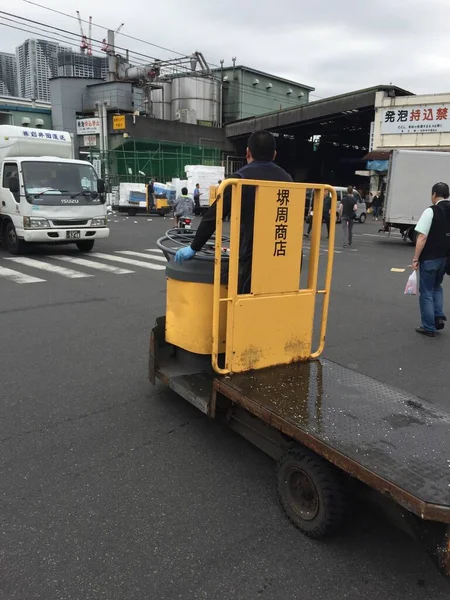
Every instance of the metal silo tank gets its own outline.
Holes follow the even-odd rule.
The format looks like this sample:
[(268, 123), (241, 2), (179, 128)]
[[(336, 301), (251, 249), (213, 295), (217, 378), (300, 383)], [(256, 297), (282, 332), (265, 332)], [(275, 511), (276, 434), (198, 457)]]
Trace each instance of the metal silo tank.
[(172, 82), (161, 82), (157, 84), (162, 89), (156, 88), (152, 88), (150, 97), (152, 104), (152, 112), (155, 117), (161, 119), (172, 120)]
[(191, 110), (195, 111), (197, 121), (205, 121), (216, 125), (219, 121), (219, 82), (215, 79), (203, 77), (178, 77), (173, 80), (172, 85), (172, 119), (175, 120), (180, 110)]

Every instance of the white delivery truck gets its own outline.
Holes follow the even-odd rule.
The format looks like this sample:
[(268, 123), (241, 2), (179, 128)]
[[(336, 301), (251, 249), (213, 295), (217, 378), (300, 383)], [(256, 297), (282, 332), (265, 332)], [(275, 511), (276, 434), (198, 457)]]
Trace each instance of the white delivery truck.
[(104, 182), (98, 178), (93, 166), (87, 162), (73, 159), (72, 142), (69, 133), (4, 125), (0, 127), (0, 240), (10, 253), (18, 254), (24, 251), (29, 244), (42, 243), (48, 244), (75, 243), (80, 251), (87, 252), (93, 248), (96, 239), (108, 237), (107, 212)]
[(390, 232), (392, 228), (400, 230), (404, 240), (410, 239), (414, 244), (416, 239), (415, 227), (422, 213), (431, 203), (431, 189), (434, 184), (441, 181), (450, 183), (450, 152), (427, 151), (417, 150), (393, 150), (390, 155), (384, 209), (384, 227), (383, 231)]

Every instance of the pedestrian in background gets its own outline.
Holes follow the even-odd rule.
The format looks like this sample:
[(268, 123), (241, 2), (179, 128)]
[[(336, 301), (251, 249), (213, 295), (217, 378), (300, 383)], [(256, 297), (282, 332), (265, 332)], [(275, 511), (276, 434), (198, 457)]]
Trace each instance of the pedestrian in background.
[(195, 187), (193, 195), (195, 207), (195, 215), (199, 215), (201, 211), (200, 206), (200, 197), (202, 194), (200, 191), (200, 185), (198, 182)]
[(152, 178), (149, 182), (148, 185), (148, 191), (147, 189), (148, 195), (148, 211), (150, 211), (154, 209), (155, 205), (155, 196), (154, 187), (155, 179)]
[(381, 199), (379, 194), (377, 193), (373, 200), (372, 206), (373, 212), (373, 220), (378, 220), (380, 212), (381, 204)]
[(176, 200), (174, 206), (174, 210), (175, 224), (177, 228), (178, 226), (180, 217), (192, 217), (194, 213), (195, 204), (192, 198), (188, 194), (188, 190), (185, 186), (181, 190), (181, 195)]
[(448, 200), (450, 193), (448, 183), (439, 182), (433, 186), (431, 194), (432, 206), (424, 211), (415, 228), (418, 234), (413, 261), (413, 270), (419, 270), (419, 301), (421, 317), (421, 326), (416, 328), (416, 332), (431, 337), (435, 337), (437, 331), (444, 329), (447, 318), (443, 311), (443, 293), (442, 284), (450, 254), (450, 201)]
[(349, 186), (347, 189), (347, 193), (342, 200), (339, 207), (339, 212), (343, 229), (343, 247), (352, 246), (352, 236), (353, 222), (357, 208), (357, 205), (355, 197), (353, 193), (353, 187)]
[[(327, 237), (329, 238), (330, 221), (331, 203), (331, 194), (327, 189), (325, 192), (323, 206), (322, 223), (325, 223), (327, 228)], [(308, 215), (308, 230), (305, 236), (309, 237), (312, 229), (313, 215), (313, 209), (314, 199), (313, 197)]]

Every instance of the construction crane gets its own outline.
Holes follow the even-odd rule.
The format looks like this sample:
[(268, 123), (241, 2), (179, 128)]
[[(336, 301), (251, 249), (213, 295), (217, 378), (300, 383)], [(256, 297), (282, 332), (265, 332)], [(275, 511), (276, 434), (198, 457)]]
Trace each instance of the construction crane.
[[(104, 52), (108, 52), (110, 49), (106, 38), (104, 38), (102, 42), (102, 45), (101, 50)], [(121, 23), (114, 33), (114, 36), (117, 36), (123, 27), (125, 23)]]
[(89, 20), (88, 39), (88, 55), (92, 56), (92, 16), (89, 16)]
[(87, 37), (84, 33), (83, 28), (81, 16), (79, 11), (77, 10), (76, 12), (78, 20), (81, 36), (80, 51), (83, 53), (89, 52), (90, 45)]

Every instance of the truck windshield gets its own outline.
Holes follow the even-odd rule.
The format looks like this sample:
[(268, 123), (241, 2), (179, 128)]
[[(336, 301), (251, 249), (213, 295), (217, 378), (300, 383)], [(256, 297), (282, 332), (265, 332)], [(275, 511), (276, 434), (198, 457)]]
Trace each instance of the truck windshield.
[(28, 200), (32, 202), (34, 196), (56, 196), (81, 194), (84, 192), (88, 193), (97, 191), (97, 176), (93, 168), (89, 163), (81, 164), (61, 162), (38, 162), (26, 161), (22, 163), (22, 169), (25, 192)]

